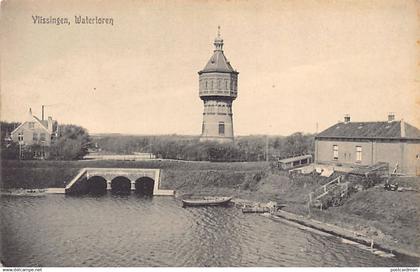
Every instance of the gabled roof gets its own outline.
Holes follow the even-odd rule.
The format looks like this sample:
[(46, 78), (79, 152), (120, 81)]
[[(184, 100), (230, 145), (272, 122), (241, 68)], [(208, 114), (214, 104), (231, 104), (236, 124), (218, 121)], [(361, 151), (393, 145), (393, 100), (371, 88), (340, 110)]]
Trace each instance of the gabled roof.
[(398, 139), (402, 138), (411, 139), (420, 139), (420, 130), (413, 126), (403, 121), (395, 121), (389, 122), (383, 121), (385, 122), (358, 122), (338, 123), (328, 128), (317, 135), (316, 138), (363, 138), (370, 139), (374, 138), (387, 139)]
[(46, 120), (40, 120), (38, 117), (34, 116), (32, 117), (37, 120), (39, 124), (40, 123), (45, 129), (48, 129), (48, 121)]
[(204, 69), (199, 72), (199, 74), (207, 72), (222, 72), (237, 73), (233, 68), (230, 63), (225, 56), (222, 50), (215, 50), (213, 55), (208, 62), (204, 68)]
[[(32, 115), (33, 119), (39, 123), (43, 129), (45, 129), (49, 134), (48, 127), (47, 129), (48, 125), (48, 121), (43, 121), (36, 117), (37, 116)], [(14, 134), (17, 130), (21, 129), (19, 128), (21, 127), (28, 122), (32, 121), (31, 120), (27, 120), (27, 121), (22, 122), (19, 126), (12, 131), (11, 134)]]

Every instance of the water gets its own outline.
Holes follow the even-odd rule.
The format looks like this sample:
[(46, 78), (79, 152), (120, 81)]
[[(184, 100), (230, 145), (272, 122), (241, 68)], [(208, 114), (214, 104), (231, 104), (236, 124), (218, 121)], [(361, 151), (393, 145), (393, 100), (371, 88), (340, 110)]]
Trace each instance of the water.
[(133, 195), (125, 196), (114, 196), (109, 194), (101, 197), (67, 197), (63, 195), (49, 195), (45, 197), (1, 197), (1, 259), (6, 265), (13, 266), (395, 266), (418, 265), (418, 261), (405, 257), (381, 257), (355, 245), (344, 243), (339, 238), (316, 234), (258, 215), (242, 214), (240, 210), (232, 207), (182, 208), (180, 201), (170, 197), (141, 198)]

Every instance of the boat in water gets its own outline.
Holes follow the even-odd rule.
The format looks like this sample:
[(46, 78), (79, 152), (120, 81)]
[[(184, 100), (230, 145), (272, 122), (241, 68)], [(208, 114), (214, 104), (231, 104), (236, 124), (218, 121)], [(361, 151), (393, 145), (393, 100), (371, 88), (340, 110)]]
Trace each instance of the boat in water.
[(212, 197), (208, 196), (210, 197), (205, 197), (186, 199), (182, 199), (183, 207), (192, 206), (221, 206), (228, 205), (232, 198), (233, 197)]
[(243, 213), (266, 213), (270, 212), (270, 208), (268, 207), (243, 207), (242, 210)]
[(287, 205), (282, 203), (283, 204), (279, 204), (275, 202), (271, 201), (265, 204), (261, 203), (254, 203), (254, 205), (243, 205), (242, 210), (243, 213), (272, 213), (277, 211), (278, 210), (284, 208), (282, 207), (287, 207)]

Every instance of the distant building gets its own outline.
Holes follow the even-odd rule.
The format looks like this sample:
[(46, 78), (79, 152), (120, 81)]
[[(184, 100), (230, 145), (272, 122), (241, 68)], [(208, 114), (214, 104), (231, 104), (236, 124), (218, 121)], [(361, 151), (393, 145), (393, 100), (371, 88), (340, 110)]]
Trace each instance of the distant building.
[(302, 156), (291, 157), (283, 159), (280, 159), (278, 162), (278, 167), (284, 170), (290, 169), (296, 167), (298, 167), (310, 164), (312, 163), (312, 155), (300, 155)]
[(56, 129), (55, 121), (50, 117), (46, 120), (40, 119), (32, 114), (31, 108), (29, 110), (28, 115), (24, 121), (15, 129), (11, 132), (10, 137), (12, 141), (17, 143), (22, 146), (40, 146), (39, 150), (33, 151), (39, 153), (34, 156), (44, 158), (46, 154), (45, 153), (43, 147), (47, 147), (51, 145), (51, 140), (55, 137)]
[(350, 122), (350, 116), (345, 116), (344, 122), (340, 122), (319, 133), (315, 138), (315, 162), (349, 166), (365, 166), (372, 165), (378, 162), (388, 162), (391, 172), (397, 164), (398, 166), (398, 172), (411, 175), (420, 175), (420, 130), (402, 120), (396, 122), (394, 114), (389, 114), (388, 121), (368, 122)]
[(214, 42), (215, 49), (213, 55), (203, 70), (199, 71), (199, 95), (204, 103), (202, 130), (200, 141), (233, 142), (234, 137), (233, 128), (232, 105), (233, 101), (237, 96), (237, 88), (238, 72), (234, 70), (229, 62), (226, 58), (223, 52), (223, 40), (220, 36), (220, 27), (218, 34)]

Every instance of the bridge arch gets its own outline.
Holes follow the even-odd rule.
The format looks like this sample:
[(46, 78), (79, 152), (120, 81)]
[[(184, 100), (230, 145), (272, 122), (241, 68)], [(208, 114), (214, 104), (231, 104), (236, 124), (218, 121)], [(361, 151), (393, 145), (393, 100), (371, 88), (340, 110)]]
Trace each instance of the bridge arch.
[(87, 181), (87, 183), (88, 193), (93, 194), (105, 194), (107, 190), (107, 183), (106, 179), (100, 176), (91, 176)]
[(139, 177), (135, 182), (135, 192), (140, 195), (142, 195), (153, 196), (154, 192), (154, 186), (155, 182), (152, 178), (148, 177)]
[(111, 182), (111, 191), (112, 193), (125, 194), (130, 194), (131, 190), (131, 182), (129, 178), (122, 176), (118, 176), (114, 178), (113, 178)]

